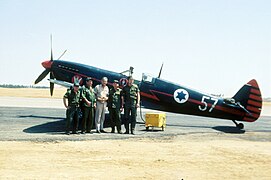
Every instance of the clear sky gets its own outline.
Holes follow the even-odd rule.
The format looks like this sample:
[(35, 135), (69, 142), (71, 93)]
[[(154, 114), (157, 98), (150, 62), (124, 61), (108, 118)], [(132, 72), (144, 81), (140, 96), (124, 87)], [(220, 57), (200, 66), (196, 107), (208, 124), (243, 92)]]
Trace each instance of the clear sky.
[[(140, 79), (143, 72), (157, 76), (162, 62), (165, 63), (161, 78), (169, 80), (205, 92), (233, 96), (243, 84), (254, 78), (258, 81), (264, 97), (271, 97), (271, 0), (264, 0), (178, 0), (106, 0), (16, 0), (0, 0), (0, 72), (1, 78), (0, 83), (32, 85), (34, 81), (43, 70), (41, 62), (50, 58), (50, 34), (53, 33), (53, 41), (54, 57), (57, 58), (66, 49), (68, 50), (63, 59), (82, 63), (119, 72), (126, 70), (131, 66), (135, 68), (134, 72), (136, 78)], [(45, 78), (39, 85), (50, 85)]]

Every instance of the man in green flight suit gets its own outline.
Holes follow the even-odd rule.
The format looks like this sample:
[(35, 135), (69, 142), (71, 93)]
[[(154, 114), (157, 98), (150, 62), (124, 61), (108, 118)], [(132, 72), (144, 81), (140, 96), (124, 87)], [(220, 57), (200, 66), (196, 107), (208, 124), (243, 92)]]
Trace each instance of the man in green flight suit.
[(96, 98), (94, 92), (92, 88), (92, 84), (93, 84), (91, 77), (87, 77), (86, 80), (86, 85), (82, 87), (81, 91), (82, 97), (82, 110), (83, 114), (82, 125), (82, 129), (81, 134), (90, 133), (93, 125), (94, 117), (94, 110), (96, 106)]
[[(136, 123), (137, 109), (139, 107), (140, 101), (140, 92), (138, 87), (136, 84), (132, 84), (134, 83), (134, 80), (132, 76), (130, 76), (126, 79), (128, 79), (128, 84), (123, 88), (122, 93), (122, 104), (124, 104), (124, 108), (125, 124), (126, 131), (125, 134), (129, 134), (129, 123), (131, 120), (131, 134), (135, 135), (134, 134), (135, 127)], [(131, 113), (131, 117), (130, 115)]]
[[(72, 121), (73, 123), (73, 127), (72, 132), (73, 134), (77, 134), (78, 128), (79, 116), (78, 118), (79, 106), (80, 96), (79, 87), (79, 83), (77, 82), (75, 82), (73, 86), (73, 88), (67, 90), (67, 91), (63, 98), (63, 102), (65, 107), (67, 108), (66, 113), (66, 134), (69, 135), (70, 133), (70, 125)], [(67, 99), (68, 101), (68, 106), (67, 103)]]
[(121, 117), (120, 112), (124, 109), (122, 108), (121, 91), (123, 91), (119, 88), (119, 84), (118, 80), (114, 80), (113, 86), (114, 87), (109, 90), (108, 108), (110, 115), (111, 125), (112, 129), (111, 133), (115, 133), (115, 125), (117, 128), (117, 132), (120, 134), (122, 134), (121, 129)]

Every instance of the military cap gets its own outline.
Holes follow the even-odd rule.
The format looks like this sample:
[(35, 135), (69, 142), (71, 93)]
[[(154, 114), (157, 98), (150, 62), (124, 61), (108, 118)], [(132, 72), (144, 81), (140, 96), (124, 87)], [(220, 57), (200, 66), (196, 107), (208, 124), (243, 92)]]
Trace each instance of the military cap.
[(80, 87), (79, 82), (74, 82), (74, 86), (79, 87), (79, 85)]
[(92, 78), (91, 77), (87, 77), (86, 80), (87, 81), (92, 80)]
[(127, 76), (129, 77), (126, 79), (130, 80), (131, 78), (131, 80), (135, 79), (131, 76)]
[(119, 84), (119, 81), (118, 80), (114, 80), (114, 84), (115, 83)]

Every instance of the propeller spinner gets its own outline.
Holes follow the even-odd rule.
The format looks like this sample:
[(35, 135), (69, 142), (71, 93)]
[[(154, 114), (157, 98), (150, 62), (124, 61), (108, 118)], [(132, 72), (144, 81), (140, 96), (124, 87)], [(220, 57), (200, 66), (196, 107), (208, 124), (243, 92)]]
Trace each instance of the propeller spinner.
[[(47, 61), (45, 61), (41, 63), (42, 65), (45, 69), (35, 81), (35, 84), (39, 83), (41, 81), (50, 73), (50, 79), (54, 79), (54, 75), (52, 71), (51, 72), (51, 68), (53, 63), (53, 58), (52, 43), (52, 35), (50, 36), (51, 44), (51, 59)], [(50, 92), (51, 96), (53, 95), (54, 83), (51, 83), (50, 81)]]

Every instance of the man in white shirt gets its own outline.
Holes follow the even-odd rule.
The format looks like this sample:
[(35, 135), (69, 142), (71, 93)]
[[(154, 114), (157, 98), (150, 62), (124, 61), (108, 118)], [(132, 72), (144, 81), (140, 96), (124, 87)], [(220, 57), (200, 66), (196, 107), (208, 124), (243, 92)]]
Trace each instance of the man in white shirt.
[(96, 110), (95, 118), (96, 132), (99, 133), (106, 133), (103, 128), (103, 126), (105, 118), (105, 111), (107, 106), (107, 102), (109, 94), (109, 89), (107, 86), (108, 79), (107, 77), (103, 77), (101, 81), (102, 83), (94, 88), (94, 92), (96, 96), (97, 101)]

